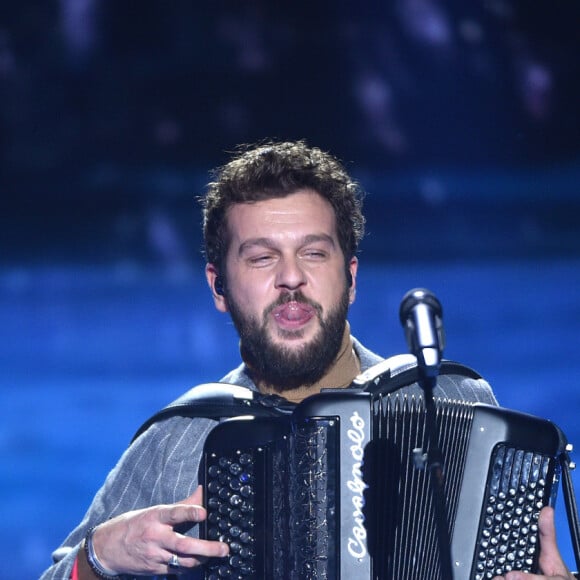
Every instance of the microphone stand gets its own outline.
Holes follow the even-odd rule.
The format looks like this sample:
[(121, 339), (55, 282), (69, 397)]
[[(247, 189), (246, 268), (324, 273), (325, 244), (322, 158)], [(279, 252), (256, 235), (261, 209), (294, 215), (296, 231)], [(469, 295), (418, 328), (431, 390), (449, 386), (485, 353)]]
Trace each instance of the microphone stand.
[(442, 307), (435, 295), (426, 289), (419, 288), (410, 291), (404, 296), (400, 309), (400, 316), (411, 352), (416, 356), (419, 373), (419, 384), (425, 394), (426, 430), (428, 453), (421, 449), (413, 450), (415, 465), (418, 469), (429, 469), (435, 521), (440, 558), (440, 568), (442, 580), (453, 580), (453, 571), (451, 557), (451, 545), (448, 522), (445, 490), (444, 459), (440, 448), (436, 418), (436, 410), (433, 393), (437, 383), (445, 340), (442, 321)]
[(451, 545), (448, 522), (445, 489), (444, 458), (439, 446), (435, 404), (433, 396), (433, 391), (437, 383), (437, 376), (428, 376), (420, 365), (419, 369), (422, 376), (419, 383), (424, 393), (426, 416), (426, 430), (428, 450), (426, 454), (422, 449), (414, 449), (415, 466), (420, 469), (428, 469), (430, 478), (440, 558), (440, 567), (442, 580), (452, 580), (453, 576), (451, 557)]

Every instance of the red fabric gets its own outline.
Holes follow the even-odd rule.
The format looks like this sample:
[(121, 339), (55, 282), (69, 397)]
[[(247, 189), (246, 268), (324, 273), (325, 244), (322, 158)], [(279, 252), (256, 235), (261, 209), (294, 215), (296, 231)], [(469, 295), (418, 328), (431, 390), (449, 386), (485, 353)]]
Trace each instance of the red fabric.
[(75, 559), (74, 565), (71, 573), (70, 580), (78, 580), (78, 556), (77, 559)]

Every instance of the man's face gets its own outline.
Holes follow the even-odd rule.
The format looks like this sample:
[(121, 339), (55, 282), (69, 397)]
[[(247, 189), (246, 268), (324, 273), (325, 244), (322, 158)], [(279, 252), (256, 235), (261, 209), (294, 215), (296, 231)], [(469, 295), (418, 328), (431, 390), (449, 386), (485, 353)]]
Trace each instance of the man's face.
[[(262, 378), (282, 390), (313, 383), (322, 376), (338, 352), (341, 343), (348, 307), (354, 297), (357, 262), (354, 257), (348, 265), (353, 281), (351, 286), (347, 284), (345, 259), (338, 240), (335, 216), (331, 205), (316, 192), (301, 190), (285, 197), (231, 206), (227, 215), (230, 240), (225, 267), (226, 296), (214, 295), (217, 308), (222, 311), (229, 311), (240, 336), (245, 357)], [(207, 268), (208, 281), (213, 289), (217, 272), (211, 263)]]

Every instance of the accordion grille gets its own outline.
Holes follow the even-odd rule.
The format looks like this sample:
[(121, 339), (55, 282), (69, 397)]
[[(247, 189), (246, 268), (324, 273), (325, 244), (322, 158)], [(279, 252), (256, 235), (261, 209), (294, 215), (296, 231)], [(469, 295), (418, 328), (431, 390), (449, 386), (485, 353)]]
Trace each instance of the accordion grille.
[[(374, 417), (373, 449), (370, 455), (371, 481), (375, 482), (367, 505), (376, 506), (367, 516), (374, 523), (368, 527), (373, 531), (368, 537), (369, 549), (374, 561), (373, 577), (383, 578), (439, 580), (439, 557), (429, 470), (417, 469), (413, 460), (419, 450), (427, 454), (430, 450), (426, 428), (426, 414), (422, 397), (401, 397), (394, 395), (387, 395), (374, 400)], [(462, 476), (473, 415), (473, 406), (466, 403), (437, 400), (436, 404), (439, 445), (445, 459), (445, 490), (448, 522), (454, 522), (461, 489)]]

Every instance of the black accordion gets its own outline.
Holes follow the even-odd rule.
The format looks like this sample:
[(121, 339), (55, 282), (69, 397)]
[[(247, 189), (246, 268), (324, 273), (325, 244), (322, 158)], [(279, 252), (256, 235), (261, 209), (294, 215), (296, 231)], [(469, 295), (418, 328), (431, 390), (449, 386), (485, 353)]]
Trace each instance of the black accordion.
[[(402, 388), (391, 375), (358, 388), (328, 391), (308, 398), (289, 412), (281, 412), (276, 416), (248, 416), (225, 420), (212, 431), (207, 439), (200, 468), (208, 515), (201, 537), (226, 541), (230, 546), (230, 556), (206, 564), (206, 579), (310, 579), (441, 580), (437, 535), (429, 473), (416, 465), (417, 450), (429, 451), (424, 400), (419, 389)], [(436, 422), (441, 451), (445, 460), (445, 496), (454, 580), (485, 579), (514, 570), (536, 571), (539, 547), (537, 521), (540, 509), (554, 501), (566, 442), (560, 430), (549, 421), (492, 406), (436, 398)]]

